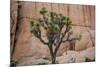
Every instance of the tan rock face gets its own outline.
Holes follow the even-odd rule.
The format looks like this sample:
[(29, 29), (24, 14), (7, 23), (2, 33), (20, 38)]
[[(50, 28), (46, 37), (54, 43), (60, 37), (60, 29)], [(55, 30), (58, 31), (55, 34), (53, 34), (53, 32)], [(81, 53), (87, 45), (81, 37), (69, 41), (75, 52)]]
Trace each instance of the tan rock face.
[(18, 59), (23, 57), (26, 56), (31, 56), (29, 55), (37, 57), (39, 57), (37, 58), (47, 56), (49, 53), (47, 46), (46, 46), (43, 44), (36, 38), (31, 34), (30, 29), (30, 20), (32, 19), (29, 19), (30, 17), (33, 18), (34, 17), (35, 19), (35, 4), (33, 3), (25, 3), (21, 2), (22, 6), (21, 4), (21, 7), (19, 11), (19, 15), (21, 16), (17, 16), (22, 18), (19, 20), (18, 19), (18, 24), (19, 22), (16, 36), (15, 40), (16, 38), (16, 43), (15, 44), (16, 46), (13, 57), (14, 59)]
[[(82, 37), (80, 41), (76, 41), (75, 50), (79, 50), (77, 51), (82, 50), (83, 50), (87, 48), (94, 46), (93, 45), (94, 39), (93, 41), (92, 43), (91, 37), (92, 36), (93, 37), (94, 35), (94, 33), (91, 33), (93, 34), (90, 37), (91, 31), (90, 33), (88, 32), (84, 32), (83, 34), (82, 32)], [(94, 38), (92, 38), (93, 40)]]
[(42, 57), (46, 57), (50, 56), (50, 53), (48, 48), (47, 45), (45, 45), (39, 41), (40, 40), (34, 37), (32, 39), (32, 44), (31, 48), (32, 48), (34, 54), (32, 55), (39, 57), (37, 58), (41, 57), (44, 58)]
[(91, 47), (95, 44), (92, 43), (95, 43), (95, 31), (84, 27), (73, 27), (74, 34), (79, 35), (81, 35), (81, 39), (80, 40), (76, 40), (75, 49), (76, 50), (78, 51), (83, 50), (87, 48)]
[(10, 46), (11, 48), (10, 51), (12, 55), (14, 43), (16, 30), (17, 22), (17, 15), (18, 17), (17, 12), (18, 6), (16, 5), (18, 5), (16, 1), (14, 0), (9, 0), (11, 1), (10, 8), (11, 8), (10, 11), (11, 12), (10, 19), (10, 37), (11, 41), (10, 39)]

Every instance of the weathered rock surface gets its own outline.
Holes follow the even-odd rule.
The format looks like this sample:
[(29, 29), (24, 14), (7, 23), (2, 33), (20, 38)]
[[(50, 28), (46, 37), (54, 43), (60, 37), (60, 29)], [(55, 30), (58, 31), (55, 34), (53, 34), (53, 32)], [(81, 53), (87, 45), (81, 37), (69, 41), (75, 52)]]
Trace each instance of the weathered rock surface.
[[(85, 62), (87, 57), (88, 59), (93, 60), (95, 59), (95, 47), (91, 47), (89, 48), (85, 49), (87, 50), (79, 51), (73, 51), (71, 50), (70, 52), (70, 50), (66, 52), (64, 52), (62, 56), (57, 56), (56, 58), (56, 62), (59, 63), (75, 63), (79, 62), (77, 63), (81, 62)], [(27, 56), (29, 57), (24, 57), (17, 61), (19, 62), (18, 66), (29, 65), (37, 65), (41, 64), (39, 65), (44, 64), (51, 64), (50, 57), (48, 58), (50, 59), (43, 59), (46, 57), (42, 58), (44, 57), (39, 57), (33, 56), (31, 57)]]
[(85, 50), (80, 52), (80, 55), (82, 55), (90, 59), (90, 60), (94, 60), (95, 58), (95, 47), (91, 47)]
[(33, 57), (29, 57), (28, 59), (27, 57), (22, 59), (17, 63), (20, 63), (16, 65), (20, 66), (24, 66), (33, 65), (39, 65), (46, 64), (50, 64), (52, 62), (48, 60), (46, 60), (41, 58), (37, 59)]
[(80, 54), (78, 52), (74, 51), (67, 51), (67, 52), (62, 55), (64, 56), (61, 56), (57, 57), (57, 62), (60, 63), (74, 63), (75, 61), (75, 57), (76, 59), (77, 54)]
[(87, 57), (88, 59), (92, 60), (91, 61), (95, 59), (95, 47), (92, 47), (88, 48), (86, 50), (82, 51), (80, 51), (76, 58), (76, 62), (85, 62)]
[(95, 31), (87, 28), (79, 27), (81, 28), (77, 27), (73, 27), (74, 36), (76, 34), (77, 35), (81, 35), (81, 39), (80, 40), (76, 40), (75, 49), (75, 50), (80, 51), (86, 49), (90, 47), (95, 46)]
[(61, 56), (57, 57), (57, 62), (60, 63), (74, 63), (75, 61), (75, 63), (79, 62), (77, 63), (81, 62), (85, 62), (87, 57), (88, 59), (92, 60), (91, 61), (95, 59), (95, 48), (93, 47), (89, 47), (91, 48), (88, 48), (85, 50), (79, 52), (77, 51), (68, 51), (63, 54), (63, 56)]

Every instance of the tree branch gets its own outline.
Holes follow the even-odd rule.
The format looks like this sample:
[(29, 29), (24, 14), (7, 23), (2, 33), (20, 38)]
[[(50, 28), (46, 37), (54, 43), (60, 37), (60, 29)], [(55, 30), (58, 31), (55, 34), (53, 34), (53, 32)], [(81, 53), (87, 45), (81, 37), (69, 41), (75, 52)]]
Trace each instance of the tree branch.
[(69, 37), (73, 34), (72, 30), (71, 32), (68, 32), (67, 38), (64, 40), (61, 41), (64, 43), (66, 43), (64, 42), (69, 41)]
[(61, 41), (64, 43), (67, 41), (79, 40), (81, 39), (81, 36), (77, 37), (74, 37), (70, 39), (70, 37), (72, 33), (69, 33), (66, 39), (66, 40)]
[(44, 23), (47, 27), (48, 24), (48, 20), (47, 22), (48, 18), (44, 15), (43, 14)]
[(64, 33), (64, 35), (62, 35), (61, 39), (56, 48), (54, 54), (56, 54), (63, 40), (63, 39), (68, 31), (67, 28)]
[(43, 44), (48, 45), (48, 43), (43, 40), (42, 37), (39, 37), (40, 40)]
[(39, 31), (39, 36), (38, 37), (41, 42), (46, 45), (48, 45), (48, 43), (43, 40), (41, 35), (41, 31)]

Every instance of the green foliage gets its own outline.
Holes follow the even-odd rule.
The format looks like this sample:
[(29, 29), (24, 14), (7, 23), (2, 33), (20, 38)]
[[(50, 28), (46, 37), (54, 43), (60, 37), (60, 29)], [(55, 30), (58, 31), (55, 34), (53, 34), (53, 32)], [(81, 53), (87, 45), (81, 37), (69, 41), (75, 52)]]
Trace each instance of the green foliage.
[(48, 63), (38, 63), (40, 64), (36, 64), (39, 65), (46, 65)]
[(47, 10), (44, 8), (42, 8), (40, 12), (40, 14), (45, 15), (43, 14), (47, 13)]
[[(37, 33), (39, 31), (39, 24), (44, 27), (44, 29), (46, 29), (48, 34), (51, 34), (52, 33), (52, 34), (57, 34), (58, 32), (61, 32), (61, 31), (65, 24), (66, 25), (66, 29), (69, 31), (71, 29), (71, 23), (73, 22), (70, 19), (70, 18), (62, 15), (62, 14), (58, 14), (54, 12), (49, 12), (45, 8), (42, 8), (40, 12), (40, 13), (43, 17), (45, 17), (45, 18), (39, 18), (38, 21), (31, 21), (31, 31), (32, 33)], [(44, 23), (45, 21), (46, 20), (46, 23)], [(46, 16), (46, 13), (47, 13), (47, 16)], [(45, 14), (45, 16), (44, 15)], [(45, 25), (45, 24), (47, 24)], [(47, 20), (46, 19), (47, 19)], [(38, 22), (38, 23), (37, 22)]]
[(38, 37), (39, 35), (40, 29), (39, 28), (40, 24), (37, 22), (31, 21), (31, 31), (34, 35)]
[(11, 60), (10, 63), (10, 67), (17, 67), (15, 66), (19, 63), (17, 61), (13, 60)]

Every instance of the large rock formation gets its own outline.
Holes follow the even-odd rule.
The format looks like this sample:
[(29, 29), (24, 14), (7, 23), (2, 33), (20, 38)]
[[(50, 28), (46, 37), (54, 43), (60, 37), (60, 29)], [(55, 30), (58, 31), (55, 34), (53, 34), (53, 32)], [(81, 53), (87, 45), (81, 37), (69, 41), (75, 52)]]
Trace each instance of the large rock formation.
[[(50, 58), (50, 55), (48, 47), (40, 42), (35, 36), (30, 33), (30, 20), (34, 20), (33, 19), (38, 17), (39, 16), (38, 12), (38, 8), (39, 10), (41, 5), (41, 7), (46, 7), (48, 9), (49, 6), (50, 10), (52, 8), (54, 9), (51, 11), (55, 11), (55, 9), (53, 8), (57, 8), (59, 7), (53, 7), (51, 6), (56, 6), (60, 4), (55, 5), (57, 4), (50, 4), (48, 5), (48, 3), (44, 4), (46, 3), (40, 4), (42, 3), (28, 2), (20, 2), (19, 7), (17, 4), (16, 7), (16, 9), (14, 13), (16, 15), (12, 17), (15, 17), (14, 21), (15, 19), (14, 28), (11, 21), (11, 29), (12, 27), (11, 35), (11, 41), (13, 45), (14, 43), (15, 47), (13, 57), (13, 59), (17, 60), (19, 59), (23, 59), (24, 56), (26, 59), (27, 55), (28, 57), (32, 57), (33, 61), (29, 59), (27, 59), (27, 62), (23, 60), (22, 62), (21, 60), (22, 65), (29, 65), (30, 63), (35, 64), (34, 58)], [(84, 8), (82, 7), (86, 7), (85, 6), (77, 7), (80, 5), (75, 6), (76, 5), (67, 5), (67, 7), (63, 7), (67, 9), (65, 11), (69, 13), (68, 15), (72, 18), (73, 24), (75, 24), (77, 25), (72, 27), (74, 33), (77, 34), (82, 34), (82, 37), (80, 41), (76, 41), (75, 48), (76, 51), (69, 51), (66, 53), (69, 55), (64, 54), (64, 56), (61, 56), (65, 52), (69, 49), (70, 44), (68, 42), (64, 43), (62, 43), (62, 44), (58, 51), (57, 56), (60, 56), (62, 57), (57, 57), (57, 61), (58, 63), (77, 62), (81, 62), (85, 61), (83, 55), (86, 55), (84, 56), (91, 58), (89, 59), (94, 59), (94, 54), (95, 56), (94, 52), (94, 48), (92, 48), (94, 40), (95, 39), (94, 36), (94, 31), (95, 30), (90, 28), (92, 27), (87, 26), (84, 25), (83, 14), (80, 13), (83, 13), (82, 9)], [(91, 16), (93, 15), (93, 17), (88, 16), (87, 17), (88, 13), (90, 15), (89, 11), (84, 11), (86, 19), (84, 20), (89, 21), (92, 19), (93, 21), (90, 22), (87, 22), (87, 24), (91, 26), (91, 22), (92, 22), (92, 26), (94, 29), (94, 27), (93, 23), (94, 24), (93, 20), (94, 22), (94, 14), (95, 13), (91, 12)], [(88, 7), (90, 11), (94, 9), (94, 7), (87, 6)], [(85, 50), (87, 51), (78, 52), (77, 51), (82, 51), (80, 50)], [(89, 32), (85, 29), (89, 28)], [(91, 52), (90, 53), (91, 50), (94, 53), (90, 54)], [(79, 23), (80, 25), (82, 22), (82, 26), (77, 24)], [(11, 46), (11, 52), (13, 47), (11, 44), (12, 48)], [(77, 58), (76, 57), (81, 59), (75, 59), (73, 58)], [(60, 11), (58, 10), (60, 9), (56, 10), (56, 11)], [(14, 34), (13, 36), (12, 34), (13, 32)], [(18, 17), (15, 16), (19, 15), (18, 16)], [(46, 6), (47, 4), (48, 6)], [(13, 6), (12, 8), (14, 8)], [(78, 12), (79, 10), (79, 14)], [(91, 37), (90, 35), (91, 33)], [(38, 62), (37, 60), (36, 62)], [(21, 65), (20, 63), (19, 65)], [(74, 7), (74, 10), (73, 8)], [(18, 10), (18, 13), (17, 11)], [(78, 23), (77, 22), (78, 20)], [(18, 6), (18, 8), (17, 7)]]
[(82, 31), (80, 29), (78, 34), (82, 35), (81, 36), (81, 38), (79, 42), (77, 39), (75, 46), (75, 50), (79, 51), (82, 50), (83, 50), (90, 47), (95, 46), (94, 44), (95, 42), (94, 38), (95, 39), (94, 35), (95, 36), (94, 30), (90, 30), (86, 31), (88, 30)]

